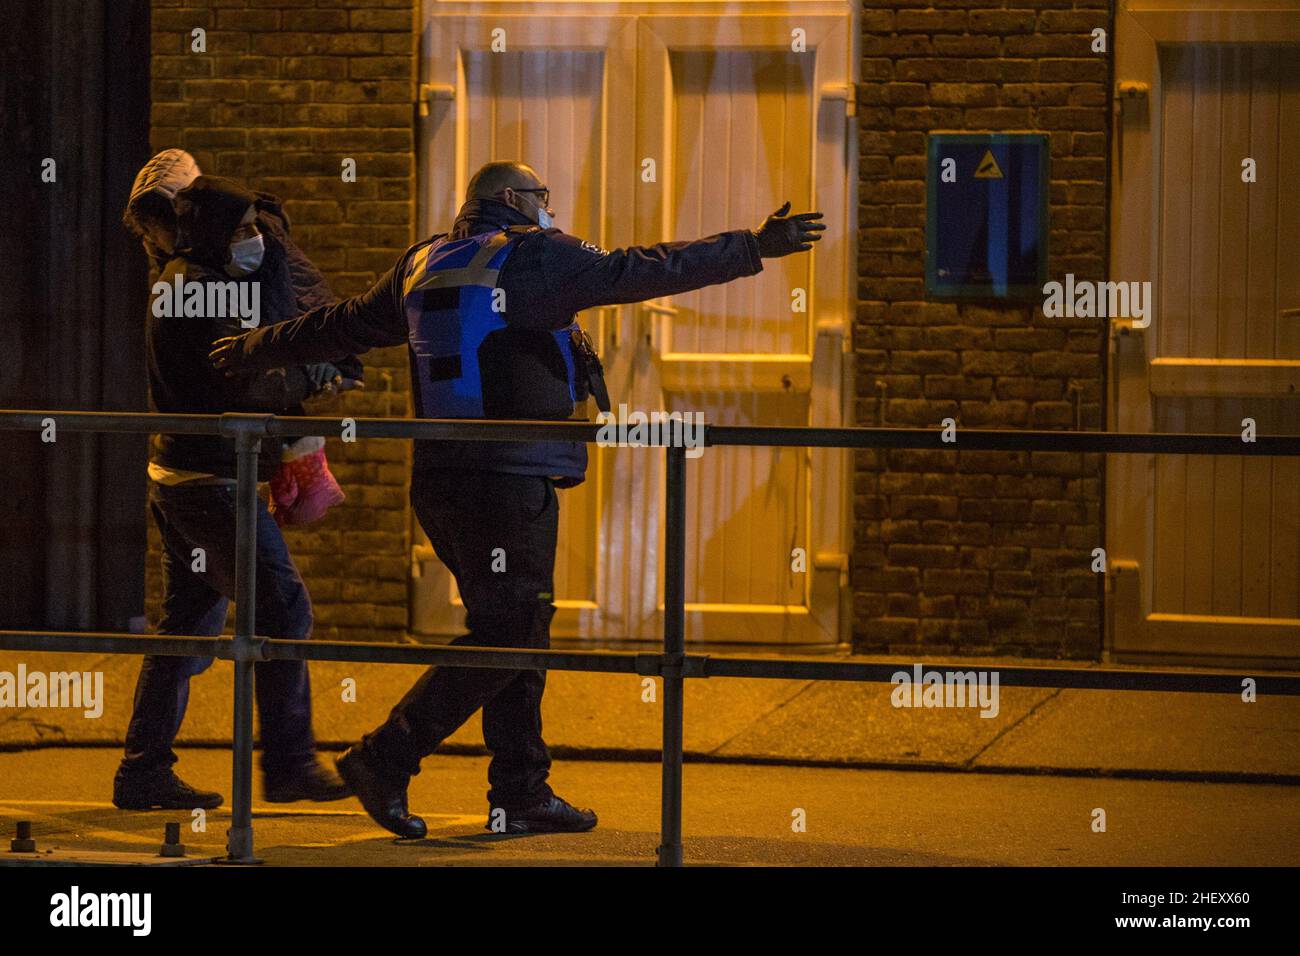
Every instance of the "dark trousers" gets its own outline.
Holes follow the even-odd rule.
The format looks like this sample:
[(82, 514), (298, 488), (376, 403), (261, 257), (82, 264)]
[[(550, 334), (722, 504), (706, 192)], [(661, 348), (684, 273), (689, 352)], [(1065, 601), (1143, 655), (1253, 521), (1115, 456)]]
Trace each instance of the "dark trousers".
[[(499, 647), (550, 648), (549, 626), (554, 615), (553, 576), (558, 524), (558, 503), (553, 481), (545, 477), (493, 473), (420, 470), (414, 474), (411, 497), (415, 512), (437, 555), (453, 573), (466, 608), (467, 633), (451, 644)], [(488, 804), (511, 811), (529, 808), (553, 795), (547, 781), (552, 758), (542, 738), (541, 704), (546, 671), (447, 667), (432, 666), (393, 709), (387, 721), (364, 739), (363, 746), (381, 762), (410, 775), (419, 772), (420, 762), (481, 708), (484, 742), (492, 754), (489, 770)]]
[[(234, 486), (185, 484), (168, 486), (150, 482), (150, 507), (163, 542), (164, 615), (157, 633), (214, 636), (221, 634), (235, 589), (235, 526), (236, 502)], [(132, 718), (127, 733), (124, 772), (167, 770), (178, 760), (172, 748), (183, 720), (189, 696), (189, 679), (210, 667), (213, 659), (146, 655), (137, 684)], [(315, 759), (308, 671), (306, 661), (267, 661), (255, 663), (255, 692), (260, 721), (263, 771), (271, 778), (291, 776)], [(313, 626), (309, 595), (292, 561), (280, 529), (259, 498), (257, 522), (256, 633), (265, 637), (307, 639)], [(196, 549), (202, 549), (203, 570), (196, 570)]]

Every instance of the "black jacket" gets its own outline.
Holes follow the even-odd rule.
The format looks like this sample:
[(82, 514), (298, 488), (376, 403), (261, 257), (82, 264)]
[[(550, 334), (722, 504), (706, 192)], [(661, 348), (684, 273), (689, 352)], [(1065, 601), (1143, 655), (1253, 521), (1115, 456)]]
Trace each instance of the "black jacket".
[[(201, 176), (188, 190), (184, 189), (177, 256), (168, 263), (151, 298), (146, 320), (146, 348), (151, 408), (162, 413), (209, 414), (232, 412), (302, 414), (301, 402), (312, 394), (314, 386), (301, 366), (227, 375), (211, 366), (207, 356), (215, 339), (245, 332), (238, 316), (158, 316), (154, 306), (177, 282), (260, 283), (260, 322), (281, 322), (297, 314), (297, 300), (286, 258), (268, 236), (263, 266), (247, 277), (231, 278), (222, 266), (234, 227), (256, 197), (229, 180)], [(234, 441), (214, 435), (153, 435), (150, 461), (171, 468), (235, 478)], [(279, 465), (283, 438), (264, 439), (259, 456), (259, 480), (267, 480)]]
[[(693, 241), (607, 251), (553, 228), (524, 235), (502, 268), (497, 280), (505, 295), (504, 321), (512, 328), (541, 331), (559, 330), (572, 322), (576, 312), (597, 306), (629, 303), (693, 290), (762, 271), (756, 236), (749, 230), (736, 230)], [(259, 329), (244, 336), (240, 368), (264, 369), (407, 342), (409, 328), (403, 305), (403, 278), (409, 258), (428, 241), (410, 247), (370, 290), (330, 307), (316, 309), (280, 325)], [(449, 235), (459, 238), (530, 221), (509, 206), (492, 200), (472, 200), (464, 205)], [(465, 459), (449, 442), (416, 441), (416, 468), (455, 468)], [(543, 453), (531, 473), (549, 473)], [(503, 443), (462, 443), (499, 447)]]
[[(321, 272), (291, 238), (289, 218), (278, 198), (272, 194), (256, 191), (257, 222), (268, 246), (279, 246), (277, 253), (284, 258), (296, 300), (296, 315), (324, 306), (334, 305), (338, 300)], [(346, 378), (361, 379), (364, 373), (363, 365), (354, 354), (329, 360)]]

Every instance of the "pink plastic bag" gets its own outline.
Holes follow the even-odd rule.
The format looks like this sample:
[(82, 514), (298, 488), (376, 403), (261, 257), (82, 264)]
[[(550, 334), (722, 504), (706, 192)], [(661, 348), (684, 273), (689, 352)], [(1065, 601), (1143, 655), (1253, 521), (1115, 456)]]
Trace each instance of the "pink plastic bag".
[(329, 470), (324, 450), (321, 448), (283, 461), (276, 473), (270, 480), (271, 512), (280, 526), (308, 524), (319, 519), (332, 507), (343, 502), (346, 496)]

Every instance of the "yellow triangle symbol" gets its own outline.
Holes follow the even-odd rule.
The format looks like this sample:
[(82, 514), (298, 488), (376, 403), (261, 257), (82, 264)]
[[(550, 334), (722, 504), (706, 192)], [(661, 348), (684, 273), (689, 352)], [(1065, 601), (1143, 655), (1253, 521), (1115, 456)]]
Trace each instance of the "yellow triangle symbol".
[(984, 156), (980, 161), (974, 174), (974, 178), (996, 179), (1003, 178), (1003, 174), (994, 157), (990, 149), (986, 149)]

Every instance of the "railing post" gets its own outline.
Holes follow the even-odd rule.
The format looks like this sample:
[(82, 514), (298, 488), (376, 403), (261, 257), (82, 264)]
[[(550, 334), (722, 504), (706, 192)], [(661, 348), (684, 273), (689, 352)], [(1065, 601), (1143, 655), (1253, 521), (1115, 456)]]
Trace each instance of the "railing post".
[(681, 866), (683, 862), (682, 832), (683, 740), (683, 703), (684, 691), (683, 670), (685, 623), (685, 573), (686, 517), (685, 448), (677, 443), (667, 449), (664, 608), (663, 727), (661, 810), (661, 843), (658, 849), (658, 866)]
[(254, 854), (252, 818), (253, 681), (254, 661), (259, 655), (255, 639), (256, 623), (257, 472), (260, 441), (266, 430), (265, 419), (230, 421), (235, 434), (237, 457), (236, 566), (232, 792), (231, 798), (232, 820), (227, 835), (227, 863), (259, 863)]

